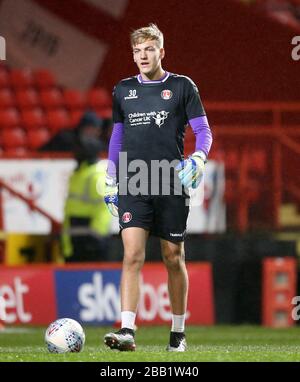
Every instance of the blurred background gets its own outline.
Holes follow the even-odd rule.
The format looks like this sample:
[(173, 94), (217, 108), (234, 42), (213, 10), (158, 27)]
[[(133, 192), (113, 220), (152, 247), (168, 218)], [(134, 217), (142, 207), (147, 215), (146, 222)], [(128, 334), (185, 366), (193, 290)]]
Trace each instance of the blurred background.
[[(152, 0), (150, 5), (137, 0), (0, 0), (0, 34), (6, 41), (2, 45), (0, 68), (0, 288), (2, 324), (46, 324), (59, 317), (69, 316), (82, 322), (100, 325), (114, 323), (119, 320), (118, 299), (122, 249), (117, 220), (108, 218), (102, 209), (89, 208), (102, 202), (101, 186), (95, 195), (95, 183), (103, 178), (111, 129), (112, 87), (121, 79), (137, 74), (128, 38), (131, 31), (154, 21), (164, 33), (166, 54), (163, 65), (169, 71), (190, 76), (198, 86), (214, 137), (205, 180), (204, 203), (191, 211), (186, 242), (186, 256), (191, 278), (188, 322), (201, 325), (246, 323), (278, 327), (292, 326), (298, 322), (292, 318), (292, 298), (298, 294), (298, 260), (300, 252), (300, 179), (299, 175), (300, 143), (300, 54), (292, 40), (300, 34), (300, 0)], [(143, 275), (142, 301), (139, 313), (140, 323), (166, 323), (170, 318), (170, 310), (165, 298), (167, 292), (165, 272), (160, 262), (159, 242), (153, 237), (148, 242), (147, 261)], [(89, 127), (86, 131), (101, 143), (95, 152), (96, 161), (85, 156), (81, 136), (82, 122)], [(97, 167), (92, 176), (95, 181), (84, 186), (86, 178), (69, 180), (84, 161)], [(194, 151), (194, 137), (191, 129), (187, 127), (185, 141), (186, 156)], [(92, 191), (84, 206), (81, 198), (88, 188)], [(102, 248), (93, 253), (91, 236)], [(75, 200), (71, 182), (76, 190), (83, 188)], [(93, 134), (89, 126), (97, 126), (97, 133)], [(80, 254), (73, 253), (74, 243)], [(48, 305), (41, 303), (46, 297)]]

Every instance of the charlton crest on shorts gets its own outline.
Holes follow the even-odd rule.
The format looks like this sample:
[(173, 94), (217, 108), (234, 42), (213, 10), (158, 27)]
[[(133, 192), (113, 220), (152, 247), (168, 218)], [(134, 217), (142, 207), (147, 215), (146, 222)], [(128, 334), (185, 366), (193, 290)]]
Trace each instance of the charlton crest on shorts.
[(123, 223), (127, 223), (131, 221), (132, 219), (132, 214), (129, 212), (125, 212), (122, 216), (122, 221)]
[(166, 89), (162, 91), (161, 94), (161, 98), (165, 99), (163, 100), (167, 100), (171, 99), (171, 98), (173, 94), (171, 90)]

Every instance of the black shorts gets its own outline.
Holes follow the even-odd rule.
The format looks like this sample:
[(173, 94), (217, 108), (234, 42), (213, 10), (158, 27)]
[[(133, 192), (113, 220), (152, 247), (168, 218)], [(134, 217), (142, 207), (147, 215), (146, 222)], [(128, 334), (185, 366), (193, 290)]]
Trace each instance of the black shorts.
[(186, 233), (186, 226), (189, 209), (189, 199), (183, 196), (172, 195), (166, 196), (146, 196), (140, 195), (136, 196), (128, 195), (119, 195), (119, 220), (120, 230), (130, 227), (140, 227), (150, 231), (150, 234), (172, 242), (180, 242), (184, 240)]

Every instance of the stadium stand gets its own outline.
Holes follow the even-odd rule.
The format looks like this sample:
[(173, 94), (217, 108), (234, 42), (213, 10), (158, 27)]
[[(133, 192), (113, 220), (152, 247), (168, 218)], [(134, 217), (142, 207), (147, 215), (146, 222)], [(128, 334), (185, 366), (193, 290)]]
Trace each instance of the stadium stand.
[(15, 107), (16, 103), (15, 97), (13, 92), (8, 88), (1, 88), (0, 91), (0, 108), (3, 109), (14, 107)]
[(32, 71), (28, 69), (12, 69), (10, 72), (10, 81), (12, 86), (16, 89), (25, 88), (34, 86), (35, 82), (35, 80)]
[(36, 150), (49, 140), (51, 135), (48, 129), (44, 128), (39, 128), (37, 129), (28, 131), (27, 136), (28, 148), (31, 150)]
[(82, 111), (86, 105), (86, 101), (85, 96), (83, 92), (73, 89), (64, 89), (64, 93), (63, 94), (64, 98), (64, 102), (67, 108), (72, 111), (74, 110), (78, 110)]
[(40, 101), (38, 92), (33, 88), (25, 88), (27, 89), (17, 90), (15, 93), (17, 107), (22, 110), (27, 109), (32, 109), (40, 106)]
[[(103, 118), (111, 118), (111, 96), (104, 88), (93, 88), (86, 92), (87, 93), (74, 89), (62, 88), (57, 82), (54, 76), (49, 70), (45, 69), (30, 70), (28, 69), (11, 69), (2, 64), (0, 67), (0, 129), (4, 129), (21, 127), (28, 136), (29, 147), (26, 147), (24, 139), (24, 151), (20, 150), (21, 141), (18, 138), (18, 153), (27, 152), (26, 149), (33, 150), (38, 149), (38, 142), (45, 143), (45, 140), (61, 129), (74, 127), (86, 109), (94, 110)], [(14, 136), (15, 132), (12, 135), (8, 134), (5, 139), (6, 144), (1, 146), (1, 153), (3, 154), (12, 149), (7, 141)], [(34, 133), (30, 131), (39, 129)]]
[[(210, 159), (223, 161), (225, 165), (226, 177), (226, 186), (225, 199), (228, 206), (227, 210), (233, 224), (243, 230), (248, 229), (252, 221), (255, 226), (255, 222), (251, 217), (251, 209), (258, 207), (258, 211), (267, 210), (258, 206), (268, 205), (268, 209), (272, 211), (268, 216), (258, 218), (267, 225), (274, 225), (276, 214), (275, 210), (279, 208), (278, 203), (275, 199), (274, 193), (266, 199), (268, 187), (273, 188), (278, 177), (275, 173), (271, 158), (275, 155), (274, 144), (277, 132), (276, 128), (284, 122), (289, 125), (294, 123), (297, 112), (297, 105), (292, 109), (281, 103), (277, 108), (272, 104), (264, 105), (260, 103), (220, 103), (205, 103), (213, 128), (215, 139)], [(100, 117), (107, 119), (111, 118), (111, 106), (112, 102), (110, 93), (105, 88), (93, 88), (85, 92), (74, 89), (62, 88), (56, 81), (52, 73), (45, 69), (32, 70), (22, 69), (11, 69), (1, 64), (0, 69), (0, 155), (13, 155), (22, 156), (36, 151), (61, 129), (69, 129), (77, 124), (84, 111), (88, 109), (95, 110)], [(185, 155), (191, 154), (194, 149), (194, 134), (189, 127), (186, 131), (185, 144)], [(254, 131), (258, 126), (262, 135), (270, 136), (272, 140), (262, 141), (261, 145), (257, 146), (254, 139)], [(288, 117), (290, 112), (294, 113), (293, 118)], [(268, 154), (267, 147), (273, 155)], [(292, 184), (289, 189), (294, 189)]]
[(87, 97), (87, 101), (89, 106), (94, 109), (99, 109), (106, 108), (111, 106), (111, 97), (109, 93), (104, 89), (103, 89), (97, 88), (99, 89), (92, 89), (88, 92)]
[(26, 134), (23, 129), (22, 129), (18, 127), (13, 127), (15, 128), (5, 129), (2, 132), (2, 142), (4, 149), (15, 149), (24, 148), (24, 150), (27, 146), (27, 138)]
[(41, 70), (37, 70), (34, 72), (34, 76), (37, 88), (42, 89), (46, 89), (51, 88), (56, 86), (56, 81), (53, 74), (48, 70), (46, 69), (39, 69)]
[(1, 110), (0, 113), (0, 127), (3, 128), (9, 128), (19, 126), (21, 122), (20, 119), (20, 115), (17, 109), (15, 108), (6, 108), (8, 109)]
[(76, 110), (71, 110), (70, 113), (70, 122), (71, 126), (75, 126), (79, 121), (83, 113), (84, 109), (74, 109)]
[(46, 110), (49, 109), (59, 108), (64, 107), (64, 100), (60, 90), (56, 88), (50, 88), (52, 89), (42, 90), (40, 93), (40, 98), (41, 104)]
[(10, 85), (10, 80), (9, 75), (5, 67), (1, 66), (0, 69), (0, 87), (2, 88), (11, 86)]
[(58, 109), (47, 111), (46, 116), (47, 124), (51, 132), (56, 132), (61, 129), (63, 128), (70, 127), (70, 122), (69, 113), (63, 108), (58, 108)]
[(22, 120), (24, 128), (28, 130), (43, 127), (47, 125), (45, 115), (42, 109), (40, 108), (34, 108), (29, 110), (25, 109), (22, 112)]

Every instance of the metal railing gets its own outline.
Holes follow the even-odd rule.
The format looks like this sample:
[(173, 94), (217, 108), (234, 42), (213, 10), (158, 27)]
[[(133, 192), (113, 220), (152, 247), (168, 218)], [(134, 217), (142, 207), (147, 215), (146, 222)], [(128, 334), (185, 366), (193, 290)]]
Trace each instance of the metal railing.
[[(51, 234), (59, 234), (61, 229), (61, 223), (54, 218), (46, 211), (40, 207), (36, 205), (34, 201), (13, 188), (8, 184), (1, 179), (0, 180), (0, 232), (4, 230), (4, 219), (3, 196), (3, 190), (5, 190), (15, 197), (21, 200), (28, 206), (31, 211), (34, 211), (39, 213), (50, 221), (51, 227)], [(5, 240), (2, 240), (2, 243), (0, 243), (0, 263), (4, 261), (5, 245)]]
[[(297, 166), (300, 158), (300, 144), (294, 140), (300, 137), (300, 102), (206, 102), (205, 106), (208, 116), (210, 112), (223, 112), (226, 114), (234, 112), (249, 113), (265, 112), (270, 114), (270, 119), (268, 124), (254, 122), (250, 124), (235, 123), (234, 120), (228, 124), (212, 126), (213, 134), (216, 141), (220, 143), (225, 138), (229, 138), (233, 141), (242, 139), (245, 143), (239, 148), (240, 152), (240, 160), (237, 172), (238, 179), (237, 184), (237, 214), (236, 219), (238, 231), (245, 232), (249, 227), (249, 210), (251, 202), (247, 198), (248, 170), (247, 159), (247, 147), (254, 143), (255, 139), (263, 138), (268, 140), (272, 145), (272, 150), (270, 154), (272, 157), (272, 166), (271, 170), (272, 184), (269, 195), (272, 200), (273, 224), (273, 228), (280, 229), (279, 218), (279, 209), (282, 203), (282, 198), (284, 191), (288, 191), (299, 204), (300, 200), (300, 179), (292, 179), (288, 182), (283, 182), (283, 167), (288, 172), (288, 165), (283, 166), (284, 155), (283, 150), (288, 150), (295, 158), (295, 163), (290, 165)], [(293, 113), (298, 116), (299, 124), (284, 121), (284, 114)]]

